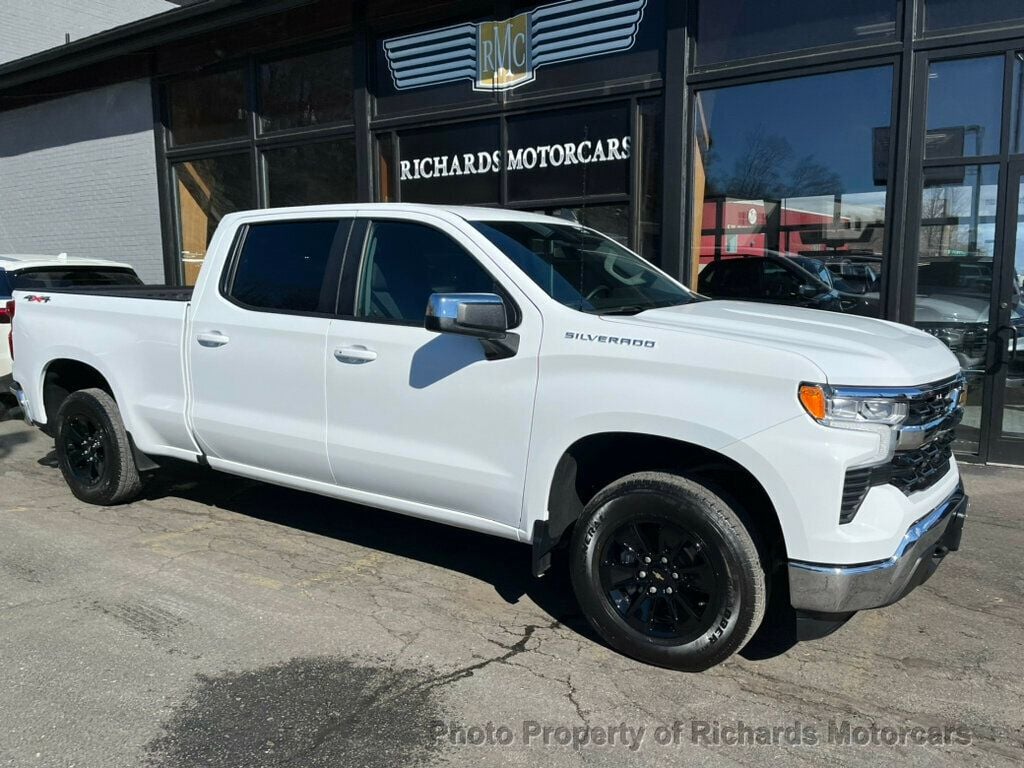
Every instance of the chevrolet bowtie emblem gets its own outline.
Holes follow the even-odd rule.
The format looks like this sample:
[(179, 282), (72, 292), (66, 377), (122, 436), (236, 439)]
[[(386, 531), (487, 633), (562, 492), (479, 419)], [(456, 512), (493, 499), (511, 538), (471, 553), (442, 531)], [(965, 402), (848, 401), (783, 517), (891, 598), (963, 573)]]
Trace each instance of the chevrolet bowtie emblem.
[(505, 20), (466, 24), (385, 40), (383, 46), (396, 89), (403, 90), (432, 86), (470, 79), (474, 91), (508, 91), (533, 81), (537, 70), (543, 66), (627, 50), (633, 47), (647, 0), (611, 3), (607, 0), (569, 0), (537, 8)]

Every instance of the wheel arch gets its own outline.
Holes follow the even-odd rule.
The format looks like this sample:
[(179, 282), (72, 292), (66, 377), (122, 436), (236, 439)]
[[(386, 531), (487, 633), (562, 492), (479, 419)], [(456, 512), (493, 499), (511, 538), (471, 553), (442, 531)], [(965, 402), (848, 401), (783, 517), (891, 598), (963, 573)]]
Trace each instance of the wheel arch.
[(73, 393), (84, 389), (95, 388), (103, 390), (117, 402), (118, 398), (107, 376), (95, 366), (78, 359), (67, 357), (60, 357), (50, 361), (43, 367), (41, 377), (42, 413), (48, 433), (55, 432), (56, 416), (65, 400)]
[(676, 438), (634, 432), (610, 431), (591, 434), (578, 439), (563, 452), (556, 465), (550, 484), (547, 502), (548, 513), (546, 538), (552, 547), (565, 541), (589, 501), (602, 489), (616, 480), (639, 471), (660, 471), (683, 475), (702, 482), (728, 501), (738, 504), (768, 550), (785, 557), (785, 542), (777, 509), (764, 485), (753, 473), (733, 459), (717, 451)]

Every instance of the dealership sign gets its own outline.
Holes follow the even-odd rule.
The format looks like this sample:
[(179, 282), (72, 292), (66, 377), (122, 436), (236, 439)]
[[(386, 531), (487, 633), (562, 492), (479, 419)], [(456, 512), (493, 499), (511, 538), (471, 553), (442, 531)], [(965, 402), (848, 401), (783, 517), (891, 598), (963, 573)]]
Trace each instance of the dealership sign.
[(647, 1), (610, 2), (606, 0), (566, 0), (541, 7), (505, 20), (463, 24), (385, 40), (383, 46), (395, 87), (399, 90), (415, 89), (466, 80), (478, 91), (500, 91), (513, 89), (533, 81), (540, 67), (628, 50), (633, 47)]
[(494, 173), (500, 172), (503, 164), (507, 171), (525, 171), (628, 160), (630, 156), (631, 136), (536, 146), (506, 150), (503, 158), (500, 150), (434, 156), (401, 160), (401, 181)]

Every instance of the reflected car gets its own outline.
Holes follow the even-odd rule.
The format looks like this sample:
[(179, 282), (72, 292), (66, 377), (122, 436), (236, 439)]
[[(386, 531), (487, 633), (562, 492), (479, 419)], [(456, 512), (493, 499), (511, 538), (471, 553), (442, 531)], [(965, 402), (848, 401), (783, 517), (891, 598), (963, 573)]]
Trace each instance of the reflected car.
[(872, 316), (877, 316), (878, 294), (864, 292), (848, 284), (822, 259), (767, 250), (759, 250), (754, 253), (728, 254), (707, 262), (699, 274), (697, 288), (699, 292), (712, 298), (758, 301)]

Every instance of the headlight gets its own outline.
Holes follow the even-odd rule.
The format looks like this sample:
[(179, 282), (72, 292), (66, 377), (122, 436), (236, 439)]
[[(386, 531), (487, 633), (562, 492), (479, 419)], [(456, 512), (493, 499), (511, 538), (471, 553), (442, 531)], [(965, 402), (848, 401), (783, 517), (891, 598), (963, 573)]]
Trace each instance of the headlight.
[(804, 408), (819, 423), (840, 428), (857, 428), (857, 425), (878, 425), (897, 426), (907, 419), (909, 408), (907, 401), (892, 398), (873, 396), (851, 396), (845, 393), (841, 397), (822, 385), (802, 384), (799, 390), (799, 399)]
[(897, 429), (908, 417), (909, 405), (905, 400), (868, 394), (861, 396), (844, 391), (840, 394), (828, 387), (815, 384), (802, 384), (799, 389), (799, 400), (809, 415), (822, 425), (834, 428), (873, 433), (879, 437), (877, 452), (865, 463), (872, 464), (891, 462), (896, 448), (898, 436)]

